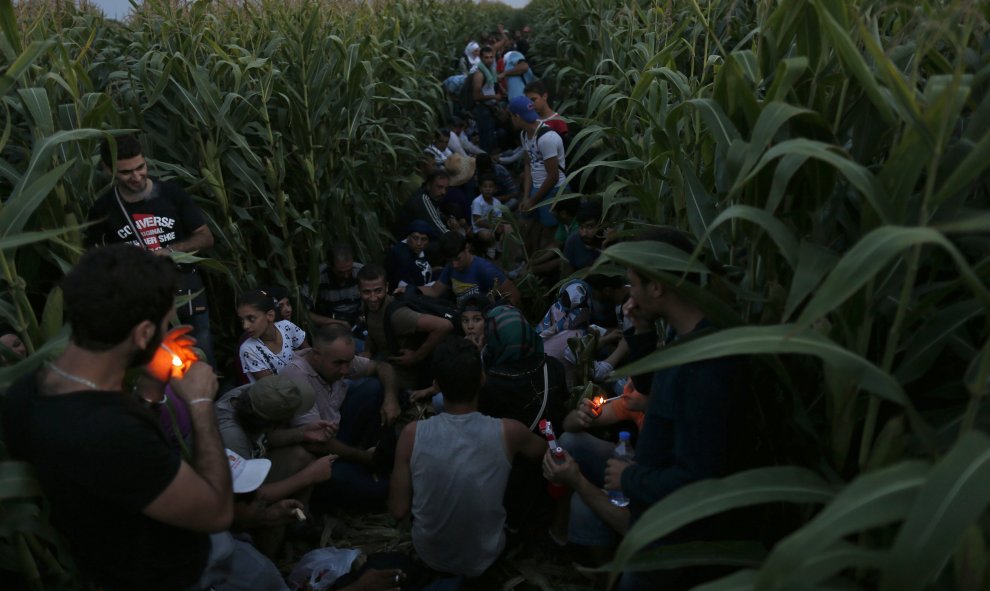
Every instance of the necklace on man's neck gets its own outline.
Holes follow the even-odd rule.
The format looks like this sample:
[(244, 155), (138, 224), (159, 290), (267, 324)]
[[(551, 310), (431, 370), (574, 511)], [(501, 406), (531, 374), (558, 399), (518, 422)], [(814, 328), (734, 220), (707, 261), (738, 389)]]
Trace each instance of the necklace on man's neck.
[(68, 372), (49, 362), (46, 364), (48, 368), (55, 372), (56, 374), (65, 379), (88, 387), (94, 390), (101, 390), (101, 388), (94, 382), (76, 375)]

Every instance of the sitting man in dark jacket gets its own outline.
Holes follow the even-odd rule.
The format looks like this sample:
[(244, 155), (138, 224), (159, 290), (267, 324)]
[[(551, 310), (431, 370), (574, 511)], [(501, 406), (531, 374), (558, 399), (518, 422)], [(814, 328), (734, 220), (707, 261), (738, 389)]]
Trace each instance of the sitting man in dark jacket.
[[(726, 357), (683, 364), (633, 378), (637, 391), (648, 394), (648, 402), (633, 462), (616, 459), (608, 460), (604, 474), (605, 489), (620, 490), (630, 499), (628, 516), (623, 517), (604, 492), (579, 472), (569, 456), (562, 465), (544, 457), (544, 474), (550, 479), (570, 486), (601, 519), (616, 529), (636, 520), (650, 507), (684, 486), (704, 479), (724, 477), (732, 471), (735, 455), (746, 448), (742, 434), (745, 428), (744, 363), (739, 357)], [(630, 301), (627, 307), (635, 327), (625, 334), (633, 360), (643, 357), (656, 349), (658, 338), (656, 323), (663, 318), (669, 328), (665, 343), (695, 337), (711, 328), (701, 307), (671, 282), (646, 274), (650, 270), (629, 268), (628, 272)], [(618, 588), (623, 591), (638, 589), (688, 589), (720, 572), (696, 568), (651, 572), (625, 572)], [(715, 532), (711, 522), (700, 522), (689, 525), (662, 539), (660, 544), (681, 543), (731, 537), (726, 527)], [(674, 230), (658, 229), (646, 234), (642, 239), (663, 243), (689, 253), (694, 249), (684, 236)], [(689, 274), (687, 281), (700, 285), (697, 274)]]

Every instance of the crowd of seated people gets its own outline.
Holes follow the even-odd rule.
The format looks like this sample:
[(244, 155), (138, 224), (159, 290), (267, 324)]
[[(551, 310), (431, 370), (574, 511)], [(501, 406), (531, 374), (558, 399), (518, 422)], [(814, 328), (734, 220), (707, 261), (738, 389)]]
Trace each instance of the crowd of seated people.
[[(122, 211), (153, 206), (187, 221), (189, 241), (155, 242), (128, 218), (98, 237), (65, 295), (74, 337), (66, 353), (13, 389), (3, 412), (5, 438), (13, 455), (43, 465), (59, 453), (58, 442), (42, 445), (23, 427), (45, 423), (45, 413), (80, 412), (88, 403), (57, 409), (31, 402), (35, 397), (71, 400), (82, 391), (123, 393), (122, 367), (145, 365), (134, 406), (115, 410), (149, 450), (156, 469), (168, 472), (121, 493), (96, 491), (86, 501), (116, 504), (111, 513), (139, 535), (163, 527), (169, 535), (198, 544), (181, 556), (157, 543), (134, 549), (192, 562), (161, 582), (164, 588), (241, 588), (216, 573), (236, 568), (259, 589), (285, 589), (273, 566), (287, 539), (307, 533), (301, 523), (327, 513), (388, 511), (398, 520), (409, 520), (415, 554), (397, 570), (372, 569), (354, 585), (364, 589), (471, 587), (504, 554), (518, 529), (545, 534), (557, 544), (588, 548), (587, 560), (603, 562), (642, 512), (682, 486), (731, 472), (740, 447), (743, 361), (722, 358), (619, 379), (611, 371), (674, 341), (704, 332), (712, 326), (688, 291), (637, 268), (602, 274), (592, 267), (616, 236), (598, 198), (566, 194), (568, 122), (550, 106), (547, 88), (527, 61), (528, 30), (514, 39), (501, 29), (467, 45), (454, 74), (447, 87), (449, 120), (424, 141), (421, 188), (399, 205), (395, 241), (380, 260), (357, 261), (348, 237), (338, 236), (319, 269), (317, 285), (246, 285), (228, 316), (242, 329), (228, 391), (219, 391), (200, 361), (182, 371), (157, 368), (164, 310), (123, 316), (115, 333), (89, 318), (95, 297), (129, 306), (143, 297), (130, 285), (115, 294), (113, 266), (171, 277), (158, 255), (204, 247), (201, 215), (189, 201), (155, 190), (137, 143), (104, 164), (116, 175), (115, 201)], [(621, 589), (680, 589), (714, 575), (700, 568), (623, 574)], [(102, 552), (120, 544), (108, 542), (81, 554), (80, 573), (99, 586), (139, 588), (140, 570), (109, 575)], [(81, 505), (55, 494), (55, 522), (78, 544)], [(0, 341), (3, 364), (15, 363), (27, 353), (17, 334), (6, 326)], [(633, 433), (635, 460), (612, 459), (616, 424)], [(670, 229), (639, 236), (691, 253), (695, 246), (683, 235)], [(725, 534), (708, 523), (670, 536), (672, 543), (705, 540)], [(547, 419), (559, 432), (563, 455), (550, 455), (537, 425)], [(53, 476), (42, 466), (42, 486), (71, 486), (74, 474)], [(220, 513), (208, 519), (189, 507), (198, 498)], [(164, 343), (192, 346), (192, 337), (168, 333)], [(137, 254), (121, 254), (105, 244), (122, 241)], [(257, 481), (237, 489), (245, 470), (257, 472)], [(575, 392), (609, 393), (603, 405)], [(96, 358), (117, 373), (94, 374)], [(203, 493), (176, 492), (178, 480)], [(214, 558), (221, 550), (234, 558), (230, 565)], [(151, 412), (150, 428), (134, 413)], [(127, 464), (114, 460), (96, 474)], [(166, 297), (177, 291), (160, 279)], [(235, 469), (225, 478), (217, 462)], [(520, 290), (524, 278), (538, 289)], [(543, 292), (554, 296), (540, 307)]]

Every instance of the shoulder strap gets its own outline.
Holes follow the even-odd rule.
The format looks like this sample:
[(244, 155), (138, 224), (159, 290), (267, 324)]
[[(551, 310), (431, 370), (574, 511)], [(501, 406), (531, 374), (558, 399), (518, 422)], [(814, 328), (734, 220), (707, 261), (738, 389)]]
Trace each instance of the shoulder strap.
[(548, 364), (545, 358), (544, 360), (543, 367), (543, 374), (544, 382), (542, 403), (540, 409), (529, 427), (530, 431), (535, 429), (541, 418), (542, 418), (547, 406), (549, 390), (548, 369)]
[(125, 220), (131, 229), (135, 238), (139, 242), (139, 246), (145, 250), (149, 250), (132, 219), (128, 213), (124, 205), (116, 184), (114, 187), (114, 193), (116, 201)]

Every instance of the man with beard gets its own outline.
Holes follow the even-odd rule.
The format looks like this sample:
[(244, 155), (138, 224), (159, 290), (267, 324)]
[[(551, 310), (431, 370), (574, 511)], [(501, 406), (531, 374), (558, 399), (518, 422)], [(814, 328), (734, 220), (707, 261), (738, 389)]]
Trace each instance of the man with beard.
[[(140, 141), (133, 134), (116, 137), (116, 155), (111, 152), (111, 143), (105, 140), (101, 146), (101, 166), (106, 173), (114, 175), (114, 187), (97, 199), (89, 213), (89, 222), (96, 222), (87, 229), (85, 241), (88, 247), (116, 243), (132, 243), (159, 256), (170, 256), (175, 253), (195, 253), (212, 247), (214, 240), (205, 216), (189, 195), (176, 183), (151, 178)], [(184, 264), (180, 267), (178, 295), (185, 298), (177, 310), (181, 322), (192, 326), (197, 345), (205, 353), (209, 364), (214, 365), (213, 347), (204, 284), (194, 264)]]
[[(377, 264), (369, 263), (358, 274), (359, 287), (365, 307), (368, 330), (367, 348), (374, 358), (383, 358), (396, 368), (400, 387), (407, 389), (421, 388), (427, 386), (422, 381), (434, 348), (453, 330), (452, 322), (442, 317), (414, 311), (407, 307), (399, 306), (388, 315), (389, 307), (394, 299), (389, 293), (385, 270)], [(397, 351), (390, 347), (389, 332), (394, 336), (398, 347)]]
[[(218, 381), (207, 364), (193, 361), (186, 370), (172, 367), (172, 355), (161, 346), (168, 321), (173, 315), (177, 273), (171, 261), (130, 245), (120, 244), (89, 250), (62, 282), (66, 315), (72, 338), (63, 353), (45, 367), (19, 379), (7, 393), (2, 412), (4, 438), (12, 457), (34, 464), (43, 490), (51, 503), (53, 524), (66, 536), (83, 580), (103, 589), (223, 589), (240, 581), (242, 574), (229, 572), (243, 554), (227, 532), (233, 513), (231, 471), (218, 433), (213, 401)], [(140, 382), (156, 384), (159, 391), (167, 381), (189, 409), (195, 442), (190, 465), (170, 449), (156, 419), (135, 395), (125, 390), (125, 371), (143, 365)], [(193, 343), (180, 329), (164, 336), (164, 345), (182, 355)], [(242, 573), (258, 578), (258, 571)]]

